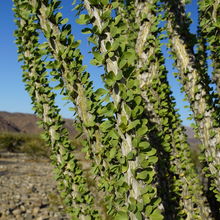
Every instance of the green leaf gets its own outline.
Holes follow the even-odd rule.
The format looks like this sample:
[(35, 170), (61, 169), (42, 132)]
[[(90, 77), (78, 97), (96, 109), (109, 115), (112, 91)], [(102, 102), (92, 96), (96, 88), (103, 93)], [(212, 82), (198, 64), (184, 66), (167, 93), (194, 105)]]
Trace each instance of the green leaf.
[(127, 61), (126, 59), (121, 59), (119, 63), (119, 68), (122, 68), (126, 65)]
[(115, 17), (115, 21), (114, 22), (116, 26), (120, 21), (121, 19), (121, 15), (117, 15), (119, 16)]
[[(106, 49), (109, 51), (111, 48), (111, 43), (108, 41), (106, 44)], [(114, 54), (114, 53), (113, 52), (113, 54)]]
[(85, 126), (88, 127), (93, 127), (95, 124), (94, 120), (93, 120), (89, 119), (91, 120), (85, 121)]
[(134, 151), (132, 151), (128, 153), (127, 156), (128, 161), (129, 160), (133, 160), (135, 158), (136, 152)]
[(112, 145), (112, 147), (114, 147), (118, 146), (118, 142), (119, 144), (118, 140), (113, 140), (109, 141), (110, 145)]
[[(220, 202), (220, 195), (216, 194), (215, 195), (215, 196), (218, 202)], [(217, 193), (217, 192), (216, 191), (216, 193)]]
[(138, 125), (140, 124), (140, 120), (136, 120), (131, 122), (130, 122), (126, 130), (127, 131), (128, 131), (134, 128)]
[(138, 147), (142, 149), (148, 149), (150, 147), (150, 143), (145, 141), (144, 141), (140, 143), (139, 143)]
[(158, 209), (156, 209), (156, 211), (155, 209), (151, 215), (150, 214), (150, 219), (153, 220), (161, 220), (165, 218), (163, 216)]
[(132, 142), (132, 146), (136, 148), (137, 147), (138, 147), (140, 140), (140, 138), (137, 138), (137, 137), (133, 139)]
[(114, 52), (110, 52), (112, 51), (108, 52), (108, 55), (110, 58), (114, 56)]
[(118, 48), (120, 44), (119, 43), (116, 39), (111, 46), (111, 50), (114, 51), (116, 51)]
[(131, 108), (126, 104), (124, 104), (124, 108), (126, 113), (128, 116), (129, 118), (131, 115)]
[(144, 180), (149, 176), (149, 172), (145, 170), (139, 173), (137, 173), (136, 178), (139, 179)]
[(64, 18), (66, 19), (63, 19), (60, 23), (64, 25), (65, 24), (70, 20), (68, 18)]
[(129, 217), (127, 213), (125, 212), (120, 212), (122, 211), (118, 212), (119, 213), (115, 216), (114, 220), (129, 220)]
[(138, 129), (136, 134), (139, 136), (142, 136), (146, 134), (148, 130), (148, 127), (144, 125), (143, 127), (142, 125), (142, 127)]
[(136, 211), (137, 207), (136, 208), (136, 203), (137, 203), (135, 199), (131, 197), (130, 200), (129, 207), (129, 211), (134, 212)]
[(108, 91), (102, 88), (100, 88), (96, 90), (95, 93), (97, 96), (102, 96), (108, 93)]
[(90, 19), (89, 15), (85, 14), (81, 14), (77, 20), (76, 18), (76, 23), (81, 24), (87, 24), (88, 23)]
[(109, 120), (105, 120), (107, 121), (102, 122), (100, 126), (100, 130), (104, 132), (106, 132), (111, 126), (112, 128), (112, 124)]
[(111, 149), (109, 153), (109, 158), (112, 159), (115, 157), (117, 150), (115, 147)]
[(119, 2), (112, 2), (111, 6), (112, 4), (112, 9), (114, 9), (118, 7), (119, 6)]
[(127, 165), (123, 165), (121, 169), (123, 170), (120, 172), (124, 173), (127, 172), (128, 168), (128, 166)]
[(105, 5), (109, 4), (109, 0), (100, 0), (100, 1), (102, 4), (102, 5), (106, 6)]
[(101, 65), (100, 62), (99, 63), (96, 59), (92, 59), (91, 61), (90, 59), (90, 63), (91, 65), (100, 66)]
[(99, 0), (90, 0), (88, 1), (92, 4), (90, 5), (98, 5), (99, 4)]
[(149, 151), (148, 151), (144, 153), (148, 156), (152, 156), (156, 154), (157, 150), (154, 148), (153, 148)]
[(138, 106), (141, 102), (142, 98), (140, 96), (136, 96), (134, 99), (135, 102)]
[(111, 10), (108, 10), (101, 15), (101, 19), (105, 20), (111, 17)]
[(120, 57), (119, 66), (121, 68), (123, 68), (126, 64), (130, 64), (130, 60), (132, 56), (132, 53), (130, 52), (126, 52), (128, 51), (124, 52), (121, 58)]
[(119, 139), (119, 135), (117, 134), (115, 130), (111, 130), (109, 133), (109, 136), (113, 139), (117, 139), (115, 140)]
[(84, 34), (91, 34), (92, 32), (93, 31), (89, 28), (84, 28), (84, 30), (83, 28), (81, 32)]
[(120, 70), (116, 76), (115, 74), (115, 80), (119, 81), (120, 80), (121, 80), (123, 76), (121, 71)]
[(96, 45), (97, 43), (97, 39), (95, 35), (93, 36), (88, 37), (88, 42), (90, 42)]
[(146, 168), (149, 167), (149, 161), (146, 159), (144, 160), (140, 163), (140, 165), (142, 168)]
[(40, 49), (44, 49), (48, 47), (48, 44), (49, 43), (45, 42), (41, 44), (37, 47)]
[(125, 124), (126, 126), (128, 122), (126, 116), (122, 115), (121, 118), (121, 123)]
[[(148, 205), (145, 210), (145, 211), (148, 216), (152, 213), (153, 209), (154, 208), (150, 205)], [(153, 219), (152, 218), (152, 220), (153, 220)]]
[(116, 77), (114, 73), (115, 72), (110, 71), (112, 72), (109, 72), (109, 73), (105, 75), (105, 81), (108, 86), (113, 86), (114, 85), (116, 81)]
[(139, 211), (135, 213), (135, 215), (137, 220), (142, 220), (143, 219), (142, 216), (141, 211), (140, 213)]
[(151, 163), (156, 163), (158, 161), (158, 157), (154, 156), (153, 156), (149, 158), (148, 157), (148, 162)]
[(93, 54), (95, 58), (98, 62), (102, 63), (102, 62), (104, 58), (105, 57), (101, 54), (99, 53), (101, 52), (93, 52)]
[(62, 18), (62, 14), (63, 13), (59, 12), (55, 15), (55, 20), (58, 25), (59, 20)]
[(144, 204), (142, 202), (138, 202), (137, 205), (138, 211), (141, 211), (139, 212), (143, 211), (144, 208)]
[(143, 113), (144, 109), (142, 106), (137, 105), (132, 111), (132, 117), (135, 118), (141, 114)]
[(144, 202), (144, 204), (149, 204), (151, 200), (151, 196), (149, 196), (149, 193), (147, 193), (143, 195), (142, 198)]

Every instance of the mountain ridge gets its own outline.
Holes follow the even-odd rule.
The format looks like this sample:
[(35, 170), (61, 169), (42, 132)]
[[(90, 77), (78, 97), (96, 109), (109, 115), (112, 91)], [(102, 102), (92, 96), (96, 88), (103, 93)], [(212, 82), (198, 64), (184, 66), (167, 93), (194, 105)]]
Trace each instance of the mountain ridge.
[[(0, 111), (0, 132), (10, 132), (21, 133), (34, 134), (38, 134), (42, 132), (43, 130), (44, 129), (40, 128), (39, 127), (37, 124), (38, 119), (36, 115), (27, 113), (21, 113), (17, 112), (11, 113), (13, 112)], [(69, 132), (70, 136), (74, 136), (76, 135), (76, 131), (73, 125), (73, 120), (69, 119), (64, 119), (65, 123), (64, 126)]]
[[(37, 119), (36, 115), (28, 113), (13, 112), (15, 113), (4, 111), (0, 111), (0, 132), (11, 132), (22, 133), (33, 134), (37, 134), (41, 133), (44, 129), (39, 128), (37, 124), (38, 119)], [(192, 128), (190, 127), (185, 126), (185, 132), (187, 136), (188, 143), (192, 146), (195, 146), (201, 143), (200, 142), (197, 138), (194, 137), (194, 132)], [(74, 125), (73, 120), (69, 119), (64, 119), (65, 123), (64, 125), (67, 129), (68, 130), (71, 137), (74, 137), (77, 133), (74, 127)]]

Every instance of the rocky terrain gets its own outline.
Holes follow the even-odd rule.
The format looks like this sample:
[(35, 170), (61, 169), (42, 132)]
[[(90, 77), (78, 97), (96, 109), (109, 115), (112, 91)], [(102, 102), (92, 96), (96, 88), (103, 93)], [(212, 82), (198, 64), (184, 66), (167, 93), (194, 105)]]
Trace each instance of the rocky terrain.
[(47, 159), (40, 159), (36, 161), (29, 156), (23, 153), (14, 153), (2, 151), (0, 153), (0, 220), (29, 220), (33, 219), (38, 220), (64, 220), (71, 219), (64, 213), (64, 207), (57, 192), (54, 177), (53, 179), (52, 167)]

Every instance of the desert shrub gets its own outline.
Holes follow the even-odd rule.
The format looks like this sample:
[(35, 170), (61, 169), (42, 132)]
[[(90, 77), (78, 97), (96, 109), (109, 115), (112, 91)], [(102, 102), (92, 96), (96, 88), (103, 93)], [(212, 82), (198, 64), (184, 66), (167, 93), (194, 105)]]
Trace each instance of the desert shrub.
[(50, 149), (43, 139), (38, 136), (30, 137), (28, 137), (21, 147), (20, 150), (20, 152), (26, 153), (32, 157), (36, 159), (40, 157), (42, 157), (49, 158), (51, 153)]
[(1, 133), (0, 136), (0, 148), (1, 150), (5, 150), (11, 152), (22, 153), (26, 153), (30, 156), (34, 158), (40, 157), (44, 157), (49, 158), (50, 154), (50, 149), (43, 139), (39, 135), (35, 135), (20, 133)]
[(25, 144), (26, 139), (24, 135), (16, 133), (1, 133), (0, 136), (0, 149), (9, 151), (10, 152), (19, 152), (21, 147), (24, 142)]

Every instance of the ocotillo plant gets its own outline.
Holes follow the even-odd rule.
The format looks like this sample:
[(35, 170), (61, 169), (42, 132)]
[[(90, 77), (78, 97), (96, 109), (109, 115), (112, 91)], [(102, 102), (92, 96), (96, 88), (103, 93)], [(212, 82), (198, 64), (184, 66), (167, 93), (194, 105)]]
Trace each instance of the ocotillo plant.
[[(23, 62), (23, 80), (31, 97), (35, 112), (42, 119), (41, 124), (45, 130), (44, 136), (52, 150), (51, 160), (54, 165), (59, 189), (72, 219), (130, 219), (134, 220), (148, 219), (152, 220), (169, 219), (219, 219), (220, 197), (220, 158), (219, 65), (220, 0), (211, 1), (203, 0), (198, 1), (199, 13), (198, 35), (191, 33), (189, 27), (191, 21), (185, 10), (185, 0), (150, 0), (146, 1), (136, 0), (85, 0), (78, 2), (74, 9), (78, 17), (75, 22), (86, 27), (81, 31), (90, 35), (88, 39), (93, 46), (91, 50), (94, 57), (90, 64), (104, 67), (102, 78), (106, 89), (100, 88), (95, 91), (90, 76), (83, 64), (83, 56), (79, 48), (80, 43), (73, 36), (71, 26), (59, 11), (62, 2), (55, 0), (14, 0), (14, 9), (17, 27), (15, 34), (18, 47), (19, 60)], [(164, 38), (168, 39), (167, 47), (171, 50), (173, 59), (178, 70), (177, 76), (182, 84), (182, 88), (190, 105), (196, 125), (195, 129), (201, 141), (201, 161), (204, 173), (198, 173), (191, 159), (191, 153), (168, 82), (164, 56), (162, 52), (162, 42)], [(82, 150), (72, 146), (55, 102), (55, 94), (54, 89), (58, 89), (74, 107), (76, 125), (84, 139)], [(90, 166), (90, 170), (85, 170), (81, 160), (76, 156), (79, 149), (84, 152)], [(209, 59), (213, 65), (213, 76), (210, 80), (208, 68)], [(49, 80), (56, 81), (60, 84), (53, 89)], [(208, 188), (201, 180), (202, 175), (208, 180)], [(206, 56), (210, 50), (211, 56)]]

